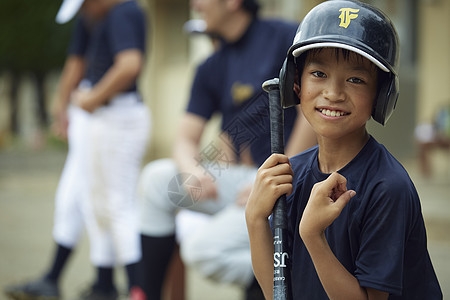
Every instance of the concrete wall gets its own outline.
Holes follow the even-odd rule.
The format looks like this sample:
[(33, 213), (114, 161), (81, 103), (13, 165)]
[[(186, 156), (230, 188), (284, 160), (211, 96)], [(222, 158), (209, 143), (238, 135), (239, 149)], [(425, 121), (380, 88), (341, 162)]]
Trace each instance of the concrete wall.
[(418, 80), (418, 105), (417, 122), (430, 122), (437, 108), (444, 104), (450, 105), (450, 34), (448, 33), (450, 28), (450, 0), (422, 0), (419, 5), (418, 48), (419, 65)]
[(188, 46), (188, 37), (183, 34), (182, 27), (184, 23), (189, 17), (189, 10), (188, 1), (182, 0), (144, 0), (140, 2), (147, 8), (150, 23), (149, 38), (149, 57), (144, 74), (141, 79), (140, 86), (146, 101), (152, 112), (152, 118), (153, 124), (151, 142), (149, 149), (148, 159), (167, 157), (171, 155), (171, 147), (182, 110), (187, 97), (191, 71), (189, 67)]

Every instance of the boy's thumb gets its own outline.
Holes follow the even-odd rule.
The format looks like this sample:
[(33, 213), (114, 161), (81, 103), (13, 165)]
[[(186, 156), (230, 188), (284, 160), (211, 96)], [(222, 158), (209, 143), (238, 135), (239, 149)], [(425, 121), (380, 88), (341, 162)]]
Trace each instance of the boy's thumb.
[(352, 197), (356, 195), (356, 192), (353, 190), (348, 190), (339, 197), (335, 202), (335, 203), (340, 209), (341, 210), (345, 207)]

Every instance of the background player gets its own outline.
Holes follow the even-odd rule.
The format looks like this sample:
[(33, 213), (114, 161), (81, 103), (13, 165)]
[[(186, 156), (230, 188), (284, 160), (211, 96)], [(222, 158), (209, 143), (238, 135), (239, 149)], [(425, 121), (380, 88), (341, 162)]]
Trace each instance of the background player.
[(55, 221), (53, 233), (57, 248), (50, 270), (40, 279), (7, 289), (7, 294), (13, 298), (24, 297), (28, 299), (56, 299), (60, 297), (58, 282), (66, 262), (77, 243), (85, 224), (89, 235), (91, 260), (97, 268), (97, 281), (82, 295), (80, 299), (117, 299), (118, 294), (113, 281), (113, 268), (117, 265), (125, 265), (128, 277), (129, 288), (137, 285), (136, 263), (141, 257), (139, 236), (136, 223), (134, 197), (141, 161), (146, 148), (150, 126), (149, 111), (143, 103), (137, 89), (137, 80), (143, 64), (146, 47), (146, 22), (144, 13), (135, 1), (107, 0), (64, 0), (56, 19), (60, 23), (68, 22), (80, 8), (82, 13), (76, 20), (68, 55), (60, 81), (55, 121), (56, 129), (64, 136), (68, 130), (69, 142), (69, 151), (56, 195)]

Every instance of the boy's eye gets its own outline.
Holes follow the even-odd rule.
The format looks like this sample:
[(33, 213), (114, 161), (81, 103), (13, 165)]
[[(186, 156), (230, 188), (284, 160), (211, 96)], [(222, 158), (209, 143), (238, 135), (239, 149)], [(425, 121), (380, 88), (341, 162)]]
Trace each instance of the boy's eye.
[(358, 83), (356, 84), (364, 83), (364, 80), (361, 79), (356, 77), (351, 77), (353, 78), (349, 78), (348, 81), (352, 83)]
[(312, 75), (316, 77), (322, 78), (326, 77), (325, 73), (324, 73), (320, 71), (314, 71), (313, 70)]

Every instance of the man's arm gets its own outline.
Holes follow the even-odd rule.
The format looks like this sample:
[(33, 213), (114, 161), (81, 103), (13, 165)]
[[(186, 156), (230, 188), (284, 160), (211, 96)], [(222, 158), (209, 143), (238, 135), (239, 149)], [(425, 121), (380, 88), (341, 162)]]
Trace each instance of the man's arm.
[(77, 91), (77, 93), (74, 97), (74, 101), (82, 108), (90, 112), (94, 111), (98, 107), (105, 103), (117, 94), (125, 90), (135, 81), (141, 70), (143, 62), (143, 55), (141, 51), (137, 49), (130, 49), (119, 52), (115, 57), (114, 62), (110, 69), (105, 74), (102, 78), (93, 88), (88, 91)]
[(200, 149), (199, 149), (202, 136), (207, 123), (207, 120), (197, 115), (190, 113), (185, 113), (181, 120), (173, 149), (173, 156), (180, 172), (193, 175), (201, 182), (202, 193), (199, 199), (213, 199), (217, 198), (217, 189), (212, 177), (207, 174), (205, 169), (200, 164), (198, 160)]
[(77, 87), (83, 77), (85, 70), (85, 61), (83, 57), (75, 55), (70, 55), (66, 60), (61, 76), (52, 110), (52, 112), (54, 119), (53, 129), (57, 135), (67, 139), (67, 107), (70, 102), (71, 94)]

